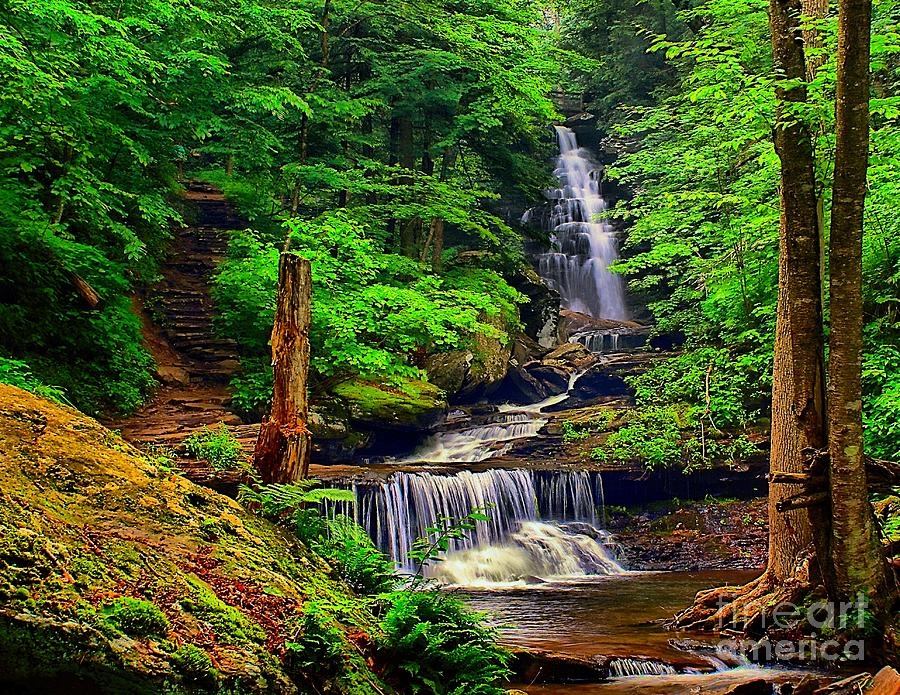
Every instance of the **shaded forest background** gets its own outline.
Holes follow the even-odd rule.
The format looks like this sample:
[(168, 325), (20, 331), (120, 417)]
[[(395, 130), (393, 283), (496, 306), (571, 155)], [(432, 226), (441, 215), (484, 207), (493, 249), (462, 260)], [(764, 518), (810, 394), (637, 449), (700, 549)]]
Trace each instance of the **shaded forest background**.
[[(685, 351), (635, 381), (639, 411), (631, 427), (652, 443), (638, 454), (656, 465), (680, 459), (698, 427), (740, 428), (768, 417), (777, 284), (778, 162), (772, 144), (774, 81), (765, 2), (738, 0), (626, 2), (425, 2), (373, 3), (214, 1), (190, 3), (10, 2), (0, 18), (0, 168), (0, 380), (55, 394), (92, 413), (124, 413), (138, 408), (153, 388), (152, 360), (142, 346), (130, 296), (155, 280), (172, 227), (189, 221), (178, 196), (187, 177), (220, 185), (252, 225), (236, 237), (216, 283), (220, 331), (239, 342), (243, 370), (234, 383), (236, 403), (246, 414), (263, 411), (269, 390), (267, 339), (272, 319), (278, 252), (287, 244), (314, 264), (312, 389), (323, 393), (347, 375), (386, 382), (399, 389), (422, 376), (425, 356), (489, 338), (506, 341), (519, 330), (524, 296), (512, 286), (529, 261), (523, 243), (536, 233), (520, 227), (510, 210), (540, 201), (555, 148), (548, 125), (558, 119), (553, 92), (583, 93), (618, 159), (606, 174), (632, 192), (612, 213), (628, 229), (619, 270), (653, 316), (657, 332), (684, 337)], [(866, 337), (865, 408), (867, 447), (874, 457), (900, 459), (900, 244), (898, 240), (900, 3), (875, 2), (873, 41), (873, 136), (864, 245)], [(827, 217), (833, 157), (835, 21), (818, 20), (822, 65), (810, 87), (810, 101), (796, 113), (816, 135), (817, 176)]]

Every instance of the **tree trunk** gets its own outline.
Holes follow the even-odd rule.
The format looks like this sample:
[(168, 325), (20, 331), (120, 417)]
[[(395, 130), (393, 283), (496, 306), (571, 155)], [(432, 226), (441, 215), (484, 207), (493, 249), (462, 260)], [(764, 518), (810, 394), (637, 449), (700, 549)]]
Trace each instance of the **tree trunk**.
[[(444, 236), (445, 220), (441, 218), (436, 217), (431, 219), (431, 224), (429, 234), (429, 239), (433, 241), (432, 264), (432, 271), (436, 274), (442, 273), (442, 256), (444, 248)], [(458, 151), (456, 147), (452, 147), (444, 151), (441, 161), (441, 167), (439, 178), (441, 182), (446, 182), (449, 178), (456, 161)]]
[[(829, 0), (802, 0), (802, 12), (805, 25), (803, 32), (804, 54), (806, 62), (806, 71), (807, 81), (811, 82), (816, 79), (819, 69), (826, 63), (827, 55), (824, 50), (824, 42), (819, 27), (815, 23), (825, 19), (828, 15), (829, 9)], [(825, 252), (826, 248), (825, 233), (825, 195), (824, 185), (817, 184), (817, 213), (820, 253), (820, 290), (823, 307), (825, 303)], [(820, 122), (817, 129), (819, 135), (824, 135), (826, 127), (825, 122)]]
[[(413, 140), (413, 125), (411, 119), (407, 117), (399, 117), (398, 122), (398, 144), (399, 166), (412, 172), (414, 171), (416, 164)], [(414, 259), (416, 251), (417, 224), (415, 220), (408, 220), (400, 224), (400, 250), (403, 255)], [(400, 184), (404, 186), (411, 186), (413, 182), (413, 176), (405, 176), (400, 179)]]
[(331, 0), (325, 0), (322, 14), (321, 25), (322, 29), (320, 38), (322, 58), (321, 59), (321, 65), (326, 68), (329, 66), (330, 56), (330, 37), (329, 33), (330, 21)]
[[(824, 44), (817, 26), (803, 28), (803, 41), (805, 48), (805, 53), (807, 81), (811, 82), (815, 79), (819, 68), (826, 62), (827, 56), (824, 50)], [(829, 0), (802, 0), (802, 14), (805, 20), (821, 20), (828, 16)]]
[[(772, 474), (804, 472), (805, 451), (824, 449), (824, 403), (822, 314), (820, 284), (820, 249), (818, 231), (817, 202), (812, 143), (807, 127), (787, 112), (787, 105), (806, 101), (806, 69), (798, 20), (801, 9), (800, 0), (770, 0), (770, 26), (775, 64), (784, 79), (802, 81), (789, 89), (777, 87), (778, 113), (774, 135), (775, 147), (781, 163), (781, 210), (779, 268), (779, 289), (773, 382), (770, 470)], [(794, 574), (798, 561), (807, 554), (814, 537), (810, 516), (821, 521), (822, 509), (779, 511), (778, 504), (804, 491), (799, 485), (773, 483), (770, 487), (769, 504), (770, 539), (767, 572), (774, 583), (783, 583)], [(827, 531), (818, 527), (816, 539), (827, 539)]]
[(271, 341), (274, 389), (270, 415), (262, 422), (255, 450), (255, 464), (264, 483), (290, 483), (306, 477), (308, 473), (311, 438), (306, 426), (308, 417), (307, 384), (310, 350), (308, 335), (310, 323), (311, 269), (309, 261), (293, 254), (285, 253), (280, 257), (277, 305)]
[(869, 500), (863, 448), (861, 371), (863, 318), (862, 283), (862, 239), (869, 141), (869, 72), (871, 13), (871, 0), (840, 0), (836, 95), (836, 144), (830, 243), (830, 290), (831, 324), (829, 364), (828, 409), (831, 501), (832, 507), (832, 555), (835, 577), (836, 600), (851, 600), (860, 592), (866, 594), (882, 615), (889, 603), (887, 575)]
[(433, 273), (438, 274), (442, 273), (442, 258), (444, 243), (444, 232), (445, 220), (436, 216), (431, 222), (430, 236), (433, 241), (432, 268)]

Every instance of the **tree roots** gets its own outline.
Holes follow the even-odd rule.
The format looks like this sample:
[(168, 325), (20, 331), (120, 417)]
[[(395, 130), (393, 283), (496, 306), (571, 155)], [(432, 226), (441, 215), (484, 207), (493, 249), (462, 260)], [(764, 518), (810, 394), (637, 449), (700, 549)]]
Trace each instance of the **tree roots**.
[(776, 609), (786, 603), (797, 604), (811, 591), (806, 565), (788, 582), (777, 582), (769, 572), (742, 586), (725, 586), (698, 592), (692, 605), (674, 617), (668, 626), (673, 629), (693, 630), (712, 632), (738, 632), (744, 635), (764, 633), (765, 626), (771, 624), (770, 618)]

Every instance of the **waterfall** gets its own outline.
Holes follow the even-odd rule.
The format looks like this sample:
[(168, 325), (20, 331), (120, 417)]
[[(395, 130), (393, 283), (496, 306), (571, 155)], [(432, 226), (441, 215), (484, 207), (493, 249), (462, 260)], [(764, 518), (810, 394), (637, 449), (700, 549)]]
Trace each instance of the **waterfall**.
[(398, 459), (389, 459), (388, 462), (398, 464), (449, 463), (476, 463), (507, 453), (516, 441), (537, 436), (548, 420), (540, 417), (541, 410), (567, 400), (578, 378), (585, 372), (580, 371), (571, 373), (566, 391), (530, 405), (500, 404), (488, 423), (455, 431), (437, 433), (429, 437), (411, 455)]
[(610, 661), (609, 666), (610, 677), (639, 676), (672, 675), (677, 673), (676, 669), (671, 665), (656, 661), (650, 660), (642, 660), (627, 658), (617, 658)]
[(523, 523), (501, 544), (484, 546), (452, 553), (432, 569), (431, 576), (447, 584), (472, 587), (517, 582), (536, 583), (551, 579), (562, 579), (592, 575), (622, 574), (623, 570), (612, 557), (608, 545), (588, 535), (568, 532), (565, 528), (552, 524), (530, 521)]
[(569, 342), (583, 345), (589, 349), (592, 353), (617, 352), (619, 349), (619, 332), (610, 330), (601, 330), (577, 334), (569, 338)]
[(622, 571), (612, 558), (608, 534), (595, 528), (599, 474), (584, 472), (535, 472), (527, 470), (493, 469), (481, 472), (462, 471), (452, 475), (399, 471), (383, 481), (353, 483), (356, 500), (352, 514), (377, 545), (403, 569), (413, 570), (408, 555), (416, 539), (428, 535), (427, 529), (436, 525), (441, 518), (461, 519), (474, 509), (485, 509), (490, 521), (479, 522), (466, 538), (452, 543), (450, 556), (431, 570), (434, 576), (450, 583), (520, 581), (528, 577), (551, 577), (617, 573)]
[(534, 418), (528, 412), (510, 412), (497, 415), (491, 423), (455, 432), (441, 432), (430, 437), (411, 455), (394, 462), (408, 464), (420, 463), (479, 462), (507, 452), (516, 440), (536, 436), (541, 428), (547, 423), (546, 419)]
[(563, 307), (598, 318), (627, 319), (622, 278), (609, 271), (609, 267), (618, 257), (617, 241), (611, 226), (599, 218), (608, 207), (601, 196), (594, 163), (586, 151), (578, 147), (575, 133), (567, 127), (556, 126), (560, 152), (555, 173), (561, 184), (559, 188), (545, 193), (554, 205), (547, 224), (553, 243), (552, 251), (539, 256), (538, 272), (561, 296)]

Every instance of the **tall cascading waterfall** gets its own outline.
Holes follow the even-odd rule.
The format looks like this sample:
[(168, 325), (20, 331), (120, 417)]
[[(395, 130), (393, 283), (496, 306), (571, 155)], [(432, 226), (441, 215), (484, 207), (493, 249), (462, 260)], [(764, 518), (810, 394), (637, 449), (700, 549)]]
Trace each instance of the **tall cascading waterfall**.
[(560, 188), (545, 192), (554, 206), (546, 223), (552, 239), (552, 250), (539, 256), (538, 263), (539, 274), (560, 294), (563, 307), (599, 318), (623, 320), (628, 318), (625, 302), (624, 286), (620, 276), (609, 271), (609, 266), (618, 259), (617, 241), (612, 227), (600, 218), (607, 209), (607, 204), (601, 195), (596, 165), (586, 150), (579, 148), (575, 133), (565, 126), (556, 126), (560, 152), (555, 173), (560, 182)]
[(537, 472), (526, 470), (493, 469), (481, 472), (462, 471), (451, 476), (422, 472), (396, 473), (380, 483), (353, 483), (356, 502), (351, 509), (338, 506), (336, 510), (352, 516), (367, 532), (377, 545), (403, 569), (414, 570), (408, 555), (416, 539), (422, 537), (443, 518), (461, 519), (474, 509), (483, 509), (490, 518), (485, 522), (478, 522), (464, 540), (454, 541), (445, 560), (429, 568), (429, 574), (448, 583), (472, 585), (578, 576), (614, 574), (624, 571), (614, 560), (608, 533), (596, 528), (598, 504), (602, 505), (602, 487), (599, 483), (599, 475), (586, 472)]

